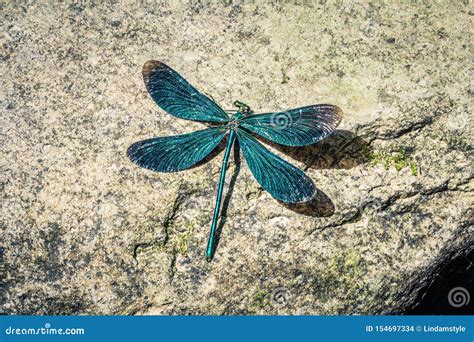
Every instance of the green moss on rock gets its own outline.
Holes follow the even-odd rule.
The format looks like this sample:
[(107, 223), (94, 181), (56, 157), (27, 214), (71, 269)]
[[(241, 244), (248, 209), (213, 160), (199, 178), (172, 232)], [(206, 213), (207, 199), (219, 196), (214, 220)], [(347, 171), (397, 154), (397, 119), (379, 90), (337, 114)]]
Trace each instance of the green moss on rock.
[(395, 152), (389, 152), (384, 150), (376, 151), (366, 151), (366, 157), (368, 158), (370, 165), (374, 166), (377, 165), (382, 165), (386, 169), (393, 167), (398, 171), (399, 171), (405, 168), (409, 168), (412, 174), (416, 176), (417, 174), (417, 165), (413, 157), (406, 153), (406, 150), (400, 149)]

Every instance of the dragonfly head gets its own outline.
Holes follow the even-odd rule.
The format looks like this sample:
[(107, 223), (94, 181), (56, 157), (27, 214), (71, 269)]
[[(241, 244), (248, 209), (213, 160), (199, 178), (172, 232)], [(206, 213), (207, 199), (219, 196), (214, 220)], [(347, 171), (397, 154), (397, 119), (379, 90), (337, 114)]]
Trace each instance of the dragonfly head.
[(236, 114), (235, 113), (236, 118), (241, 118), (246, 116), (250, 114), (251, 112), (250, 107), (246, 104), (240, 101), (235, 101), (234, 104), (234, 106), (238, 108), (238, 110)]

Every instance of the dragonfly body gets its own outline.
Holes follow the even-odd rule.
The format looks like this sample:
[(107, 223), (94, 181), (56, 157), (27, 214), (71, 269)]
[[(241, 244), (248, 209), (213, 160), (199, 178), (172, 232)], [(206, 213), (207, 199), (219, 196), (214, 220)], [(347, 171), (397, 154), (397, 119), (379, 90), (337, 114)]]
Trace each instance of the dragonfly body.
[(313, 105), (275, 113), (253, 114), (249, 106), (240, 101), (234, 101), (235, 111), (225, 111), (212, 100), (198, 91), (175, 71), (160, 61), (148, 61), (143, 68), (143, 77), (148, 91), (157, 105), (170, 114), (179, 118), (214, 124), (206, 129), (186, 134), (176, 136), (152, 138), (134, 143), (128, 148), (127, 153), (130, 159), (139, 166), (158, 172), (174, 172), (187, 169), (203, 160), (227, 137), (227, 142), (223, 159), (216, 201), (206, 253), (206, 258), (209, 262), (214, 255), (216, 244), (216, 229), (219, 217), (227, 167), (232, 146), (237, 140), (250, 170), (259, 184), (275, 198), (283, 202), (290, 203), (306, 202), (312, 199), (316, 193), (316, 188), (310, 178), (301, 171), (264, 147), (254, 136), (260, 136), (275, 143), (288, 146), (302, 146), (316, 143), (331, 133), (341, 121), (343, 114), (338, 107), (331, 105)]
[(225, 181), (225, 177), (229, 158), (236, 136), (236, 130), (240, 124), (240, 120), (248, 115), (250, 111), (250, 107), (241, 101), (235, 101), (234, 105), (239, 109), (234, 112), (229, 112), (231, 118), (228, 124), (228, 138), (222, 163), (221, 172), (213, 217), (210, 230), (208, 243), (206, 251), (206, 258), (209, 262), (211, 260), (215, 251), (215, 242), (216, 229), (218, 220)]
[(218, 221), (222, 198), (226, 172), (230, 153), (235, 139), (235, 131), (232, 127), (229, 131), (228, 139), (222, 163), (221, 172), (216, 200), (213, 218), (211, 225), (211, 228), (209, 236), (208, 245), (206, 251), (206, 260), (211, 261), (215, 250), (215, 239), (217, 223)]

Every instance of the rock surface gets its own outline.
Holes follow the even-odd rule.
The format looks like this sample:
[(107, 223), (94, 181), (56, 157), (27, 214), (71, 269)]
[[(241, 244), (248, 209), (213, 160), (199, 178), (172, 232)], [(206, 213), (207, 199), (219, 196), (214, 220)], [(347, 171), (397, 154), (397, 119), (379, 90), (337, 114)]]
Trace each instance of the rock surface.
[[(412, 305), (431, 278), (436, 265), (451, 255), (464, 253), (473, 245), (472, 116), (472, 7), (459, 3), (411, 5), (275, 3), (230, 5), (175, 2), (168, 4), (129, 1), (119, 4), (101, 4), (95, 1), (52, 4), (6, 2), (2, 4), (2, 124), (1, 133), (2, 214), (0, 238), (1, 281), (0, 312), (8, 314), (364, 314), (397, 313)], [(202, 125), (179, 120), (159, 110), (147, 94), (140, 73), (143, 63), (151, 58), (164, 61), (228, 109), (237, 98), (249, 104), (255, 112), (273, 111), (315, 103), (337, 103), (346, 113), (337, 133), (316, 145), (298, 149), (279, 149), (293, 164), (306, 169), (321, 191), (316, 200), (303, 206), (284, 206), (260, 189), (242, 160), (231, 164), (226, 178), (231, 190), (216, 257), (210, 264), (203, 258), (220, 170), (221, 154), (203, 166), (175, 174), (160, 174), (135, 167), (124, 154), (129, 144), (146, 138), (178, 134), (199, 129)]]

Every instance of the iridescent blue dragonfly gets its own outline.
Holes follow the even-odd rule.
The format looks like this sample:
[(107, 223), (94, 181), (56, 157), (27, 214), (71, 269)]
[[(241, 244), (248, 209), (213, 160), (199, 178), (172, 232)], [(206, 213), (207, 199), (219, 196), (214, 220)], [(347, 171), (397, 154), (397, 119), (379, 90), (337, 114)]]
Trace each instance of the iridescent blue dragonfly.
[(267, 149), (255, 139), (255, 135), (277, 144), (288, 146), (302, 146), (316, 143), (330, 134), (339, 124), (344, 114), (337, 106), (326, 104), (312, 105), (274, 113), (254, 114), (247, 105), (239, 101), (234, 102), (237, 110), (224, 110), (210, 98), (197, 90), (175, 71), (162, 62), (151, 60), (144, 64), (142, 73), (146, 87), (152, 98), (161, 109), (178, 118), (206, 123), (208, 128), (183, 135), (152, 138), (134, 143), (127, 150), (128, 157), (137, 165), (158, 172), (175, 172), (188, 169), (202, 161), (213, 152), (225, 137), (227, 138), (214, 212), (206, 252), (207, 261), (212, 260), (216, 246), (216, 227), (220, 214), (221, 202), (229, 156), (233, 143), (237, 139), (247, 164), (258, 183), (277, 200), (287, 203), (307, 202), (314, 198), (317, 190), (311, 179), (303, 172)]

